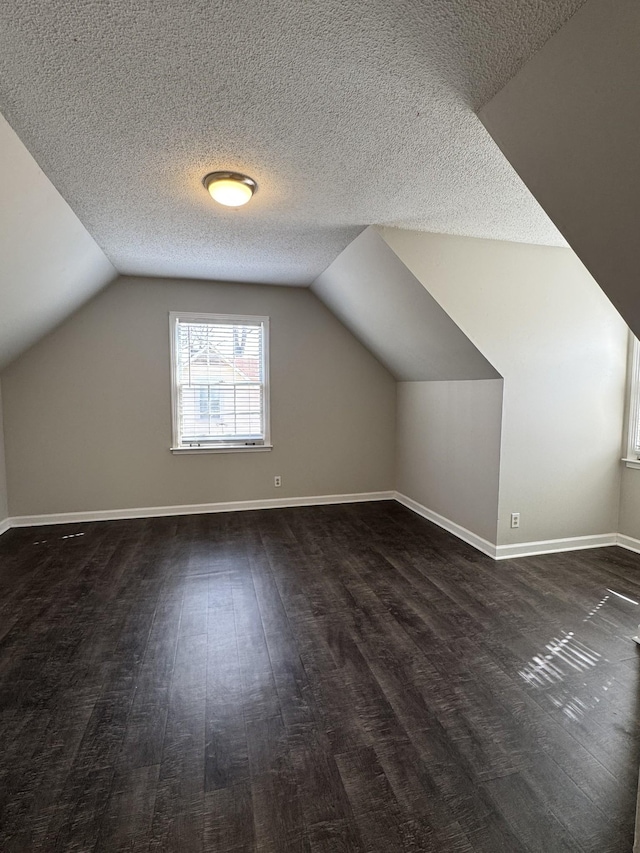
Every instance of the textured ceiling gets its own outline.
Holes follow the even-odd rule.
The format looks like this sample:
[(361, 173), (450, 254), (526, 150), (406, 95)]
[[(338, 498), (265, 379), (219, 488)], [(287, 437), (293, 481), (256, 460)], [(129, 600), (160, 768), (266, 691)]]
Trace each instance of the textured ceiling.
[[(54, 0), (5, 0), (0, 6), (0, 108), (32, 154), (118, 269), (123, 273), (305, 284), (314, 279), (360, 231), (369, 223), (558, 245), (560, 236), (496, 147), (472, 111), (488, 100), (581, 4), (582, 0), (320, 0), (261, 0), (260, 4), (230, 0), (178, 2), (174, 0)], [(259, 190), (249, 207), (233, 211), (214, 206), (199, 183), (206, 171), (234, 167), (258, 179)]]

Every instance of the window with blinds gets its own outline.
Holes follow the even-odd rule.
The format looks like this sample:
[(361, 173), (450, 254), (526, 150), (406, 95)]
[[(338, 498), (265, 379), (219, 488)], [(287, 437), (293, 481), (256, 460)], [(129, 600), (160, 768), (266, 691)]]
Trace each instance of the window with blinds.
[(632, 458), (640, 459), (640, 343), (634, 335), (632, 338), (632, 357), (630, 377), (628, 444), (627, 458)]
[(190, 314), (171, 314), (173, 421), (174, 432), (173, 449), (245, 449), (265, 447), (269, 443), (268, 394), (268, 318), (220, 315)]

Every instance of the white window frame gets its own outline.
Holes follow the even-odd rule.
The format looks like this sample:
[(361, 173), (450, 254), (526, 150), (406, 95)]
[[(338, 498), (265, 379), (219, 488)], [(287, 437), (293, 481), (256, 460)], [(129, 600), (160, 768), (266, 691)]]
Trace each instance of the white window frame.
[(632, 342), (629, 369), (629, 405), (627, 429), (627, 436), (626, 455), (623, 459), (627, 467), (640, 469), (640, 341), (630, 332)]
[[(270, 427), (269, 339), (269, 317), (265, 316), (180, 312), (169, 312), (170, 338), (171, 401), (172, 413), (172, 437), (171, 452), (175, 454), (186, 454), (270, 451), (272, 449)], [(180, 421), (178, 383), (177, 344), (178, 325), (179, 321), (184, 322), (220, 324), (222, 323), (262, 325), (263, 414), (264, 440), (260, 442), (234, 443), (227, 441), (214, 442), (203, 444), (180, 444)]]

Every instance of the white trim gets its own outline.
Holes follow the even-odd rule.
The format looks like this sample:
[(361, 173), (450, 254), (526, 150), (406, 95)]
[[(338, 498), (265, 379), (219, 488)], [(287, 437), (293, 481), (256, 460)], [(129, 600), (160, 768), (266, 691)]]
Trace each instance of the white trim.
[(595, 535), (570, 537), (548, 540), (543, 540), (505, 545), (497, 545), (495, 560), (500, 560), (526, 556), (530, 556), (577, 550), (612, 546), (617, 544), (617, 533), (612, 533)]
[(625, 461), (628, 467), (637, 467), (629, 463), (637, 460), (640, 437), (639, 433), (640, 423), (640, 343), (630, 330), (632, 345), (631, 368), (629, 375), (629, 405), (627, 435), (627, 451)]
[(189, 322), (207, 323), (214, 325), (221, 323), (227, 323), (231, 325), (240, 323), (250, 325), (250, 324), (259, 325), (265, 322), (269, 322), (269, 316), (263, 315), (221, 314), (209, 312), (187, 312), (175, 311), (170, 313), (176, 321), (182, 319)]
[(498, 560), (591, 548), (611, 546), (619, 544), (632, 550), (636, 549), (618, 541), (622, 538), (637, 545), (637, 549), (640, 554), (640, 540), (633, 540), (615, 533), (528, 542), (509, 545), (496, 545), (443, 516), (396, 491), (396, 500), (406, 507), (451, 533), (493, 559)]
[(537, 541), (497, 546), (469, 530), (400, 493), (392, 491), (283, 498), (187, 505), (165, 506), (48, 514), (11, 517), (0, 522), (0, 535), (15, 527), (23, 527), (143, 518), (256, 510), (293, 507), (394, 500), (440, 527), (495, 560), (500, 560), (567, 551), (617, 545), (627, 550), (640, 553), (640, 540), (621, 534), (615, 533)]
[(112, 520), (227, 512), (306, 506), (377, 501), (394, 499), (394, 492), (390, 491), (336, 495), (311, 496), (187, 505), (150, 507), (49, 514), (11, 517), (8, 521), (11, 527), (24, 527)]
[(445, 517), (431, 510), (408, 497), (396, 491), (395, 496), (396, 501), (421, 516), (432, 522), (461, 539), (483, 553), (495, 559), (496, 557), (496, 546), (492, 543)]
[(618, 533), (616, 539), (617, 539), (616, 543), (618, 546), (636, 553), (640, 553), (640, 540), (638, 539), (621, 534)]
[(640, 469), (640, 459), (636, 457), (637, 458), (623, 458), (621, 461), (625, 463), (627, 468), (631, 468)]
[[(255, 450), (261, 447), (271, 450), (270, 387), (270, 320), (269, 316), (214, 314), (169, 311), (170, 348), (170, 381), (172, 424), (172, 435), (171, 452), (175, 454), (176, 450), (200, 453), (202, 448), (180, 443), (180, 424), (177, 359), (177, 339), (179, 322), (208, 323), (212, 325), (233, 324), (251, 325), (261, 329), (262, 379), (262, 437), (259, 444), (247, 444), (247, 448)], [(215, 446), (213, 442), (207, 446), (209, 452), (234, 452), (238, 447), (225, 447), (223, 442)]]
[(171, 453), (181, 455), (185, 454), (216, 453), (251, 452), (270, 451), (274, 448), (272, 444), (262, 444), (258, 445), (243, 445), (211, 446), (196, 446), (170, 447)]

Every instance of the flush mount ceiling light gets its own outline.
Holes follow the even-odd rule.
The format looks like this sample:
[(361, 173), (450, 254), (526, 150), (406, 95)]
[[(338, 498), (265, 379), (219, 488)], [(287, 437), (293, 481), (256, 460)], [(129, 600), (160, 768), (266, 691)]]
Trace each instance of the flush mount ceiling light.
[(252, 197), (257, 188), (257, 184), (253, 179), (239, 173), (224, 171), (209, 173), (203, 180), (203, 184), (215, 201), (225, 206), (238, 207), (247, 203)]

